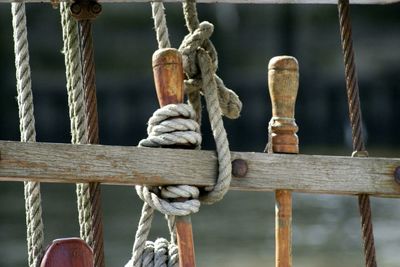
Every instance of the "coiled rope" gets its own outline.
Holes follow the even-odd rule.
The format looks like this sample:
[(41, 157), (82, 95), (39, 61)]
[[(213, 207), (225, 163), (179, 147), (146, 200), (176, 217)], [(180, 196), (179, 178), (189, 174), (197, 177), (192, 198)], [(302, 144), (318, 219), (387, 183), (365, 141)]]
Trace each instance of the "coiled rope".
[[(36, 137), (33, 100), (31, 85), (31, 72), (29, 62), (29, 49), (28, 45), (26, 21), (25, 4), (22, 2), (11, 4), (12, 19), (14, 42), (15, 59), (18, 100), (20, 128), (21, 142), (36, 142)], [(28, 263), (30, 267), (35, 267), (39, 265), (43, 254), (44, 242), (43, 226), (40, 189), (40, 184), (36, 182), (24, 182), (25, 207), (26, 213), (27, 236), (28, 258)]]
[[(217, 69), (217, 54), (214, 47), (209, 39), (213, 30), (213, 24), (206, 22), (199, 24), (195, 1), (185, 1), (183, 5), (184, 14), (189, 33), (183, 41), (179, 49), (182, 54), (185, 74), (188, 78), (185, 82), (185, 90), (188, 95), (189, 104), (168, 105), (156, 111), (148, 122), (148, 137), (140, 142), (138, 146), (157, 147), (168, 145), (189, 145), (199, 148), (201, 141), (200, 129), (201, 111), (200, 92), (204, 95), (214, 138), (218, 157), (218, 176), (215, 186), (206, 189), (200, 194), (198, 188), (186, 185), (176, 186), (168, 186), (160, 188), (137, 186), (136, 190), (140, 198), (145, 202), (143, 207), (133, 248), (132, 258), (125, 266), (161, 266), (165, 264), (169, 266), (176, 266), (178, 262), (174, 221), (174, 216), (183, 216), (198, 212), (201, 203), (211, 204), (221, 200), (229, 188), (231, 177), (231, 160), (228, 142), (222, 119), (222, 115), (232, 118), (238, 118), (242, 105), (237, 95), (231, 90), (225, 87), (222, 80), (215, 73)], [(151, 4), (157, 40), (159, 49), (170, 47), (163, 2), (153, 2)], [(158, 239), (154, 242), (146, 241), (150, 230), (155, 208), (167, 216), (171, 237), (170, 244), (164, 239)], [(182, 202), (172, 199), (188, 199)], [(158, 247), (157, 244), (165, 244)]]
[[(338, 5), (341, 38), (344, 57), (346, 82), (349, 110), (349, 114), (352, 131), (353, 155), (354, 157), (361, 156), (369, 156), (366, 150), (362, 132), (362, 119), (359, 95), (359, 91), (354, 54), (352, 36), (352, 31), (349, 10), (349, 0), (339, 0)], [(359, 209), (361, 217), (362, 235), (364, 247), (365, 263), (366, 267), (376, 267), (377, 265), (375, 251), (371, 209), (369, 196), (365, 194), (362, 194), (358, 196)]]

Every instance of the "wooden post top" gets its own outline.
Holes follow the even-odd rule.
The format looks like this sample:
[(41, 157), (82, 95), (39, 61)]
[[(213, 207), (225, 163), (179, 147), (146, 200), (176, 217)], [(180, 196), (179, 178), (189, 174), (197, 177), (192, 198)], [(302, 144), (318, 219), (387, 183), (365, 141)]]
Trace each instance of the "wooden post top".
[(173, 48), (158, 49), (153, 55), (152, 60), (153, 73), (158, 100), (161, 107), (166, 105), (171, 104), (183, 103), (183, 99), (184, 95), (183, 90), (183, 86), (184, 76), (182, 62), (182, 57), (178, 50)]
[(64, 239), (58, 239), (53, 241), (51, 245), (47, 249), (42, 261), (40, 267), (94, 267), (94, 261), (92, 249), (82, 240), (78, 238), (66, 238)]
[(298, 138), (296, 134), (298, 130), (294, 117), (295, 109), (295, 103), (297, 95), (299, 83), (299, 69), (297, 60), (293, 57), (289, 56), (279, 56), (271, 59), (268, 68), (268, 83), (272, 106), (272, 118), (269, 124), (269, 137), (268, 152), (273, 153), (299, 153), (298, 142)]

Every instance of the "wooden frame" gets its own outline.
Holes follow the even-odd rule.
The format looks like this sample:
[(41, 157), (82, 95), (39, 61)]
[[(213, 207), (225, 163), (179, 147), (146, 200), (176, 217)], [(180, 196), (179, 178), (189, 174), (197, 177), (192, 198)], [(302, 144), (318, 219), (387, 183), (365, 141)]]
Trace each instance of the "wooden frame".
[[(44, 143), (24, 143), (8, 141), (0, 141), (0, 181), (24, 181), (31, 180), (41, 182), (66, 183), (89, 182), (96, 182), (119, 185), (133, 185), (137, 184), (154, 185), (177, 184), (191, 184), (201, 186), (212, 186), (217, 173), (217, 161), (215, 152), (209, 151), (128, 147), (118, 146), (58, 144)], [(278, 189), (288, 189), (298, 192), (352, 195), (363, 193), (384, 197), (400, 197), (400, 185), (395, 182), (394, 173), (396, 167), (400, 166), (400, 158), (355, 158), (336, 156), (295, 155), (271, 154), (248, 152), (232, 152), (232, 160), (240, 158), (246, 161), (248, 165), (248, 171), (245, 177), (240, 178), (234, 177), (231, 184), (232, 190), (274, 191)], [(162, 168), (154, 168), (154, 166), (165, 166)]]
[[(244, 4), (337, 4), (337, 0), (198, 0), (197, 3), (221, 3)], [(390, 4), (400, 2), (400, 0), (350, 0), (350, 4)], [(99, 0), (100, 3), (116, 3), (139, 2), (151, 2), (151, 0)], [(67, 1), (65, 0), (26, 0), (23, 2), (30, 3), (48, 3), (52, 2)], [(5, 3), (18, 2), (17, 0), (0, 0), (0, 3)], [(182, 2), (182, 0), (163, 0), (163, 2)]]

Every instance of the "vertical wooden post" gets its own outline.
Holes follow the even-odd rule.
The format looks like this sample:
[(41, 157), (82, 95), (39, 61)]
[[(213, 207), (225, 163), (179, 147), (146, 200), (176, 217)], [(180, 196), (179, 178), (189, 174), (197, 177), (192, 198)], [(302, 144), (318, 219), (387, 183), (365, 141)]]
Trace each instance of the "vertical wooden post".
[[(184, 76), (181, 55), (178, 50), (170, 48), (157, 50), (153, 55), (153, 59), (152, 61), (155, 84), (160, 107), (170, 104), (183, 103), (183, 84)], [(190, 216), (176, 216), (176, 222), (177, 238), (179, 253), (179, 267), (195, 267), (195, 258), (193, 237), (191, 219), (190, 221)]]
[[(294, 115), (295, 103), (297, 95), (299, 79), (298, 63), (294, 57), (284, 56), (271, 58), (268, 68), (268, 81), (269, 89), (272, 105), (272, 118), (269, 124), (269, 141), (267, 147), (267, 153), (281, 153), (298, 154), (299, 150), (298, 145), (298, 138), (296, 134), (298, 128), (295, 122)], [(275, 226), (276, 258), (275, 267), (292, 267), (292, 198), (291, 191), (287, 190), (276, 190), (276, 218)]]

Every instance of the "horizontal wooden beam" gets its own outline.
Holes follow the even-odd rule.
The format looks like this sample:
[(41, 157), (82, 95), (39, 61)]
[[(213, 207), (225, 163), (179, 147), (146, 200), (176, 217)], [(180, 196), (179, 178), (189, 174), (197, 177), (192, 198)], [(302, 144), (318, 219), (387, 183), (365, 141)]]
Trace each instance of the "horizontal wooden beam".
[[(197, 3), (220, 3), (243, 4), (337, 4), (337, 0), (198, 0)], [(350, 0), (350, 4), (390, 4), (400, 2), (400, 0)], [(129, 3), (142, 2), (151, 2), (151, 0), (99, 0), (100, 3), (124, 3), (131, 2)], [(60, 0), (29, 0), (25, 0), (24, 2), (29, 3), (41, 3), (60, 2)], [(1, 3), (19, 2), (20, 1), (14, 0), (0, 0), (0, 4)], [(182, 0), (163, 0), (163, 2), (182, 2)], [(61, 0), (62, 2), (67, 0)]]
[[(22, 181), (31, 180), (41, 182), (66, 183), (89, 182), (98, 182), (107, 184), (126, 185), (144, 184), (156, 186), (160, 185), (189, 184), (201, 186), (212, 186), (217, 175), (217, 161), (215, 152), (209, 151), (128, 147), (118, 146), (86, 145), (55, 144), (47, 143), (25, 143), (6, 141), (0, 141), (0, 181)], [(394, 169), (400, 165), (400, 158), (355, 158), (331, 156), (269, 154), (249, 152), (232, 152), (232, 159), (244, 159), (248, 165), (248, 171), (245, 177), (240, 178), (234, 177), (231, 184), (231, 189), (237, 190), (272, 191), (279, 189), (287, 189), (299, 192), (337, 194), (356, 194), (363, 193), (386, 197), (400, 197), (400, 185), (394, 181)]]

